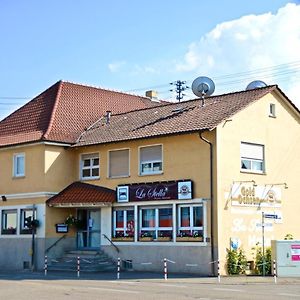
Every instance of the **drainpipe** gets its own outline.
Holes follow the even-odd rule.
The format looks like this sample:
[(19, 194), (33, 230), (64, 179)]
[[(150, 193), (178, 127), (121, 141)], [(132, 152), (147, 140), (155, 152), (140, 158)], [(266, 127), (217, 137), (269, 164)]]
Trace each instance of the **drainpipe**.
[[(199, 134), (200, 139), (202, 140), (209, 145), (210, 149), (210, 189), (211, 209), (211, 224), (210, 228), (211, 234), (211, 260), (213, 263), (215, 255), (214, 250), (213, 228), (214, 219), (213, 212), (214, 205), (213, 194), (213, 147), (212, 143), (202, 136), (202, 135), (204, 131), (200, 131)], [(211, 264), (212, 268), (212, 273), (215, 277), (215, 272), (214, 263)]]

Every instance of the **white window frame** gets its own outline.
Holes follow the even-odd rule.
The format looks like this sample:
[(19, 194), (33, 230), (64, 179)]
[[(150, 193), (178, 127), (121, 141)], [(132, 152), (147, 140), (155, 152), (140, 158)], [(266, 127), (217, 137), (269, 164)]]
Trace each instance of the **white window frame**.
[[(17, 235), (18, 233), (18, 210), (16, 209), (5, 209), (1, 210), (1, 234), (4, 235)], [(8, 214), (6, 213), (14, 213), (16, 216), (16, 224), (15, 233), (3, 233), (3, 230), (7, 230), (10, 228), (4, 228), (4, 220), (7, 223), (6, 219), (5, 219), (4, 214)]]
[[(83, 180), (90, 180), (99, 179), (100, 177), (100, 156), (99, 152), (95, 152), (91, 153), (82, 153), (80, 156), (80, 179)], [(90, 156), (90, 160), (97, 158), (99, 159), (99, 164), (96, 166), (91, 165), (87, 167), (84, 167), (84, 156)], [(92, 170), (98, 168), (99, 170), (99, 175), (97, 176), (83, 176), (83, 170), (90, 170), (90, 174), (92, 174)]]
[[(123, 178), (130, 177), (130, 148), (118, 148), (120, 149), (116, 149), (108, 150), (107, 155), (107, 178), (112, 178), (110, 179), (117, 178)], [(110, 152), (118, 151), (122, 151), (123, 150), (128, 150), (128, 175), (114, 176), (110, 176)], [(100, 164), (100, 159), (99, 162)]]
[[(139, 236), (140, 236), (142, 231), (155, 231), (155, 235), (154, 239), (157, 239), (158, 237), (158, 231), (171, 231), (171, 237), (173, 240), (173, 233), (174, 223), (172, 227), (159, 227), (159, 209), (164, 209), (166, 208), (171, 209), (172, 213), (172, 223), (173, 223), (173, 215), (174, 213), (172, 205), (163, 205), (165, 206), (146, 207), (140, 207), (139, 210)], [(144, 210), (155, 210), (155, 226), (153, 227), (142, 227), (142, 211)]]
[[(13, 177), (17, 177), (16, 178), (20, 177), (24, 177), (25, 175), (25, 153), (17, 153), (13, 155)], [(21, 159), (19, 158), (23, 158), (23, 165), (24, 163), (23, 167), (24, 171), (23, 173), (18, 173), (18, 159)]]
[[(265, 146), (262, 144), (258, 144), (246, 142), (241, 142), (240, 144), (240, 148), (242, 144), (247, 144), (249, 145), (262, 147), (262, 153), (263, 157), (262, 159), (258, 159), (249, 157), (246, 157), (242, 156), (242, 152), (240, 155), (240, 168), (241, 172), (247, 173), (251, 173), (264, 174), (265, 172)], [(242, 167), (242, 163), (243, 159), (245, 161), (249, 161), (250, 163), (250, 169), (243, 169)], [(258, 162), (262, 164), (262, 169), (260, 170), (255, 169), (252, 167), (254, 162)]]
[(27, 211), (31, 211), (33, 214), (34, 218), (36, 218), (36, 209), (21, 208), (20, 211), (20, 234), (30, 234), (32, 232), (30, 228), (25, 227), (25, 219), (24, 212)]
[[(162, 174), (163, 172), (163, 144), (153, 144), (151, 145), (140, 146), (139, 149), (139, 175), (142, 176), (153, 175)], [(159, 160), (153, 161), (155, 160), (144, 161), (143, 164), (151, 164), (151, 171), (147, 172), (142, 172), (141, 152), (141, 149), (144, 148), (150, 147), (154, 147), (156, 146), (161, 146), (161, 160), (157, 161)], [(157, 171), (154, 171), (153, 168), (154, 163), (161, 163), (161, 170)]]
[[(133, 220), (135, 219), (134, 216), (134, 207), (125, 207), (127, 208), (122, 208), (114, 209), (113, 212), (113, 235), (114, 237), (117, 231), (121, 231), (125, 234), (123, 235), (126, 236), (127, 226), (127, 212), (129, 211), (133, 211)], [(123, 219), (123, 227), (117, 227), (117, 211), (123, 211), (124, 215)], [(134, 224), (134, 233), (136, 230), (136, 224)]]
[(275, 118), (276, 116), (276, 105), (274, 103), (270, 103), (269, 106), (269, 117), (271, 117)]
[[(205, 218), (204, 205), (202, 204), (181, 204), (183, 205), (178, 205), (177, 212), (178, 219), (177, 234), (179, 234), (181, 230), (188, 231), (200, 231), (200, 229), (203, 233), (203, 239), (205, 235), (204, 228)], [(181, 226), (181, 215), (180, 211), (182, 207), (189, 207), (190, 213), (190, 226), (186, 227)], [(194, 226), (194, 216), (193, 211), (194, 207), (201, 207), (202, 209), (202, 226)]]

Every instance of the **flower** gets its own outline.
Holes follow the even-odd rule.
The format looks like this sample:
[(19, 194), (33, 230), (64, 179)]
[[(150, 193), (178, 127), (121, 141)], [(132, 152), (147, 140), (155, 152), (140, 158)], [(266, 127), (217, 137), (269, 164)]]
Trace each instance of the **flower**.
[(65, 224), (70, 225), (70, 226), (75, 224), (77, 223), (77, 219), (71, 214), (66, 218), (65, 223)]

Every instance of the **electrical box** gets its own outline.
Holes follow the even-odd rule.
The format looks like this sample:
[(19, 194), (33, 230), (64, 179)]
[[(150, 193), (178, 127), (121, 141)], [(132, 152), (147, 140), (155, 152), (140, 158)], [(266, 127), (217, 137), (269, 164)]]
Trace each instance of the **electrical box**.
[(275, 240), (271, 240), (272, 254), (272, 260), (276, 259), (276, 271), (278, 277), (300, 277), (300, 240), (285, 240), (281, 241)]

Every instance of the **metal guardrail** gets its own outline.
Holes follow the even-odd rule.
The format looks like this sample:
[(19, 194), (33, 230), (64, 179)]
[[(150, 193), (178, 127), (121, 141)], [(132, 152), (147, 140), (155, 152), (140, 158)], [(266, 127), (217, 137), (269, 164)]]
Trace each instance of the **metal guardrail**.
[(47, 254), (49, 251), (51, 249), (55, 246), (68, 235), (65, 234), (57, 240), (50, 246), (45, 250), (45, 254)]
[(119, 254), (120, 250), (112, 241), (112, 240), (107, 237), (107, 235), (103, 234), (102, 234), (103, 235), (105, 239), (107, 239), (110, 243), (116, 250)]

